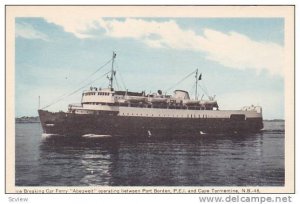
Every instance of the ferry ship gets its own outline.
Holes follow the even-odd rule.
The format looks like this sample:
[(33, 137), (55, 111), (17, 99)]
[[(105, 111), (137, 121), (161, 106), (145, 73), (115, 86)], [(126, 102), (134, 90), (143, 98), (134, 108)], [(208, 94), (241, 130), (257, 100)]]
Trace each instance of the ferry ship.
[(80, 104), (70, 104), (67, 111), (53, 112), (42, 109), (38, 110), (42, 128), (44, 133), (53, 135), (86, 137), (101, 136), (107, 136), (111, 137), (120, 136), (137, 136), (141, 137), (187, 135), (196, 135), (222, 133), (236, 133), (251, 132), (255, 133), (261, 131), (263, 127), (262, 107), (258, 106), (246, 106), (239, 110), (220, 110), (217, 102), (214, 97), (210, 97), (206, 100), (197, 98), (197, 82), (201, 80), (202, 74), (198, 74), (198, 70), (195, 71), (196, 87), (196, 97), (192, 99), (187, 91), (183, 90), (176, 90), (170, 95), (164, 94), (160, 89), (156, 93), (134, 92), (121, 90), (117, 90), (113, 87), (113, 83), (116, 72), (114, 68), (115, 53), (113, 53), (111, 70), (109, 80), (109, 87), (104, 89), (93, 87), (83, 92)]

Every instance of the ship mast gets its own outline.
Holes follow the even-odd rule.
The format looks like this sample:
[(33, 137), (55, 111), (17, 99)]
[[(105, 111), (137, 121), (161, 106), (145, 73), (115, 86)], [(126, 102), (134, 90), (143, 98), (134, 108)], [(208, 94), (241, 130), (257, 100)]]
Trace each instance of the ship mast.
[(109, 79), (110, 83), (109, 81), (109, 88), (112, 89), (113, 89), (113, 78), (115, 74), (114, 67), (114, 60), (116, 56), (116, 54), (117, 53), (113, 52), (112, 60), (112, 64), (111, 75)]
[(40, 108), (40, 96), (38, 96), (38, 111)]
[(196, 83), (195, 96), (195, 100), (198, 100), (198, 89), (197, 91), (198, 83), (198, 68), (196, 71), (195, 80), (196, 78)]

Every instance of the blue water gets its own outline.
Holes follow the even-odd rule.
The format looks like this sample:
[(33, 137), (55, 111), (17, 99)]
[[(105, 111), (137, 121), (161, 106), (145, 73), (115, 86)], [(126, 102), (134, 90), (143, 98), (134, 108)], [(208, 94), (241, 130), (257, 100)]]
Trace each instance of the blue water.
[(148, 186), (283, 186), (285, 170), (284, 165), (284, 122), (272, 122), (264, 121), (265, 130), (261, 133), (242, 135), (201, 135), (187, 136), (183, 139), (143, 138), (136, 139), (116, 138), (86, 138), (82, 139), (66, 138), (42, 138), (42, 130), (39, 123), (16, 124), (16, 176), (15, 185), (20, 186)]

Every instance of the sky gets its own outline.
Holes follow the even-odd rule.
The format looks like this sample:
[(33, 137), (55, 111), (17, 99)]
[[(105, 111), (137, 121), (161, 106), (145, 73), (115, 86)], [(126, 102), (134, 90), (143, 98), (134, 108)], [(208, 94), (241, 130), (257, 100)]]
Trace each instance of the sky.
[(39, 105), (39, 95), (41, 108), (55, 101), (59, 101), (46, 109), (52, 111), (66, 110), (69, 103), (80, 103), (82, 91), (92, 86), (105, 88), (109, 85), (105, 74), (112, 68), (110, 63), (90, 77), (89, 76), (110, 60), (114, 50), (117, 54), (115, 65), (117, 72), (117, 82), (115, 88), (137, 91), (156, 92), (161, 89), (164, 93), (171, 87), (167, 93), (171, 94), (174, 89), (183, 89), (190, 92), (191, 97), (195, 97), (195, 79), (194, 73), (185, 81), (174, 87), (176, 83), (196, 69), (202, 74), (202, 79), (199, 83), (199, 98), (206, 92), (211, 96), (215, 96), (221, 110), (240, 109), (251, 104), (262, 106), (264, 119), (284, 119), (284, 76), (283, 72), (284, 52), (284, 18), (102, 18), (95, 15), (80, 16), (69, 18), (59, 18), (46, 14), (42, 17), (28, 18), (17, 17), (15, 21), (15, 101), (16, 117), (25, 116), (36, 116)]

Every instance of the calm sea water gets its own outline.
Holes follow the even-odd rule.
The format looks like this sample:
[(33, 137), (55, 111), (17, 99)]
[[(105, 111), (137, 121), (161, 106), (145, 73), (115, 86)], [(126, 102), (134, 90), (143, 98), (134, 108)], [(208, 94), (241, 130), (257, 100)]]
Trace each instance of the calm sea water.
[(138, 139), (89, 138), (77, 140), (66, 138), (42, 138), (42, 130), (39, 123), (16, 124), (16, 176), (15, 185), (20, 186), (86, 186), (90, 185), (107, 186), (284, 186), (284, 122), (264, 122), (265, 130), (260, 134), (237, 135), (202, 135), (180, 139), (146, 138)]

